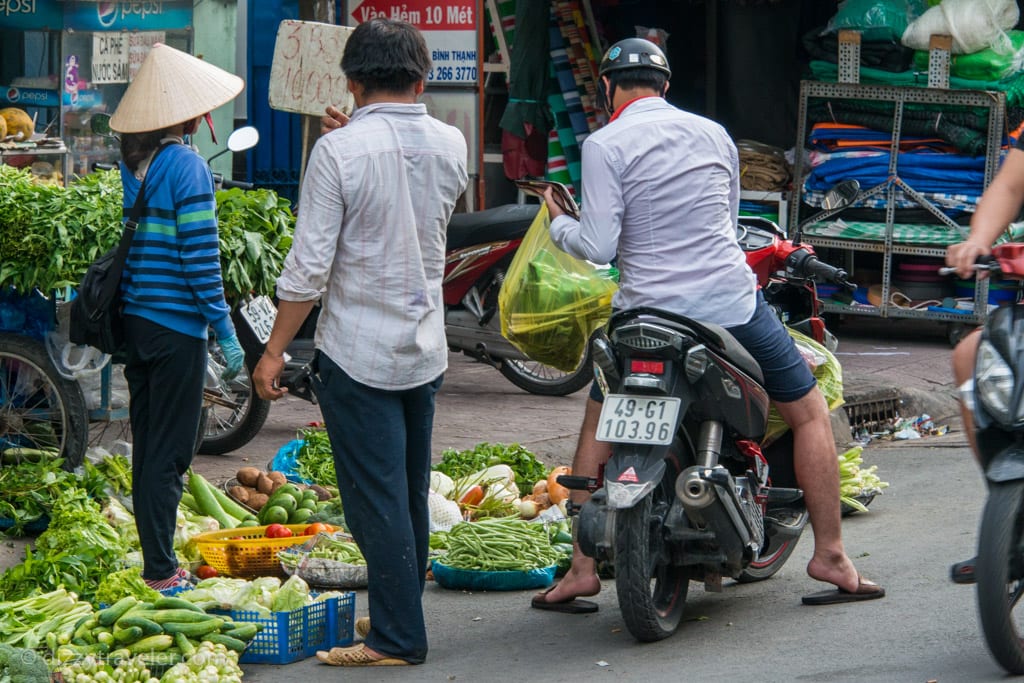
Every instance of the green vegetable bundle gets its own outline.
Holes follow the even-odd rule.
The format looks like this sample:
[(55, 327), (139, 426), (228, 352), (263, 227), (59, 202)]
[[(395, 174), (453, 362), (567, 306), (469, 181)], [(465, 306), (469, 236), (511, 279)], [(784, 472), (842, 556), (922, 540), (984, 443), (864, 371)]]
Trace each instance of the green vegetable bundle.
[[(0, 185), (5, 189), (0, 195), (0, 287), (11, 287), (23, 293), (36, 289), (45, 292), (76, 286), (90, 264), (119, 240), (122, 229), (122, 189), (119, 171), (100, 171), (78, 179), (67, 187), (37, 184), (27, 170), (0, 165)], [(291, 244), (294, 222), (289, 201), (266, 189), (246, 191), (231, 189), (217, 192), (221, 263), (226, 295), (231, 304), (249, 293), (272, 295), (287, 252)]]
[(337, 487), (337, 480), (333, 457), (333, 452), (329, 436), (324, 428), (307, 428), (299, 431), (298, 438), (304, 441), (296, 457), (296, 474), (306, 480), (327, 487)]
[(555, 565), (559, 560), (561, 553), (552, 547), (547, 530), (540, 524), (512, 518), (490, 518), (475, 522), (463, 522), (456, 525), (448, 533), (448, 550), (443, 560), (445, 565), (457, 569), (487, 571), (530, 571)]
[(120, 535), (106, 520), (99, 507), (86, 490), (72, 487), (61, 491), (52, 505), (50, 526), (36, 540), (35, 549), (26, 548), (23, 562), (6, 570), (0, 578), (0, 595), (10, 600), (64, 588), (87, 600), (92, 598), (101, 580), (109, 573), (121, 568), (121, 563), (127, 549)]
[(473, 449), (459, 451), (451, 448), (442, 451), (442, 460), (432, 468), (454, 479), (459, 479), (498, 464), (509, 465), (515, 474), (515, 481), (522, 496), (532, 492), (534, 482), (546, 478), (549, 470), (532, 452), (519, 444), (492, 444), (485, 442), (476, 445)]

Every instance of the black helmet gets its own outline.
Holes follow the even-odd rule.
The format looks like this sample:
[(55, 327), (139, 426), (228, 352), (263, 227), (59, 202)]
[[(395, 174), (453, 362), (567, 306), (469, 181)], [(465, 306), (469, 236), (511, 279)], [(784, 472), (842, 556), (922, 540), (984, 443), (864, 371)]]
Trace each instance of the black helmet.
[(671, 72), (667, 59), (661, 49), (653, 43), (647, 40), (639, 38), (628, 38), (617, 42), (609, 48), (602, 59), (599, 69), (599, 77), (615, 71), (644, 67), (654, 69), (663, 73), (666, 78), (671, 78)]

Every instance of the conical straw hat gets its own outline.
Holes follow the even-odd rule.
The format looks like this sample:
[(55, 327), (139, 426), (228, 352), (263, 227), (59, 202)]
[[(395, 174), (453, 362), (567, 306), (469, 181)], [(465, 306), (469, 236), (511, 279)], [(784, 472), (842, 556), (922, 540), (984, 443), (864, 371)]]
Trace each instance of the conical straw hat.
[(242, 91), (245, 83), (242, 79), (198, 58), (164, 44), (156, 43), (146, 57), (135, 78), (127, 89), (110, 121), (110, 127), (117, 132), (132, 133), (159, 130), (199, 117), (230, 101)]

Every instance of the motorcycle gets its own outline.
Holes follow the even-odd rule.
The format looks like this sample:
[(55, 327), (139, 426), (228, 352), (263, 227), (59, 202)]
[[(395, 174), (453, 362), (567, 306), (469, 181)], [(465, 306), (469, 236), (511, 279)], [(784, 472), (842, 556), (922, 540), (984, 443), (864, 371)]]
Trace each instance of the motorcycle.
[[(557, 481), (568, 488), (592, 492), (589, 502), (572, 508), (575, 535), (583, 554), (613, 566), (620, 610), (629, 632), (639, 641), (656, 641), (672, 635), (679, 626), (690, 580), (703, 581), (706, 590), (721, 591), (724, 576), (743, 583), (767, 579), (778, 572), (794, 551), (808, 517), (792, 464), (792, 435), (788, 431), (770, 444), (763, 444), (770, 406), (759, 365), (724, 328), (652, 308), (617, 311), (609, 322), (607, 334), (591, 340), (595, 370), (605, 395), (596, 438), (612, 445), (612, 455), (595, 479), (563, 474)], [(810, 246), (799, 244), (799, 230), (791, 241), (767, 220), (743, 218), (738, 236), (770, 302), (793, 324), (801, 324), (820, 340), (826, 341), (825, 328), (818, 315), (814, 280), (827, 280), (853, 290), (846, 273), (819, 260)], [(834, 188), (817, 219), (845, 208), (857, 191), (851, 185)]]
[[(961, 396), (973, 414), (978, 455), (984, 474), (988, 492), (979, 529), (975, 575), (979, 616), (985, 641), (994, 658), (1010, 674), (1024, 674), (1024, 636), (1013, 613), (1024, 591), (1024, 439), (1024, 404), (1020, 401), (1024, 395), (1024, 305), (1018, 303), (1000, 307), (990, 312), (985, 321), (975, 363), (973, 386), (961, 390)], [(1004, 279), (1024, 280), (1024, 243), (1007, 243), (994, 246), (990, 257), (983, 257), (974, 268)], [(942, 268), (939, 273), (950, 274), (952, 269)]]

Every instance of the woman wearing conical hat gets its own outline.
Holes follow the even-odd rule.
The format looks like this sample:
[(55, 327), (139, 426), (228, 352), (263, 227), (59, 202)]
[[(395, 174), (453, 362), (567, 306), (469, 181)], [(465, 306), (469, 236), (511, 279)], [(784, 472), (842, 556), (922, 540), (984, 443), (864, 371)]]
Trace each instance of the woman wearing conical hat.
[(192, 576), (178, 564), (173, 547), (176, 514), (183, 487), (183, 475), (191, 463), (200, 422), (207, 358), (207, 330), (212, 329), (227, 361), (224, 376), (228, 380), (241, 370), (244, 356), (230, 318), (221, 275), (213, 177), (207, 163), (183, 139), (195, 133), (203, 118), (238, 95), (244, 87), (243, 80), (217, 67), (161, 43), (151, 49), (110, 120), (110, 127), (121, 134), (121, 173), (126, 217), (132, 212), (141, 188), (143, 203), (121, 283), (126, 339), (125, 375), (129, 386), (134, 510), (144, 561), (142, 576), (151, 587), (164, 591), (186, 586)]

